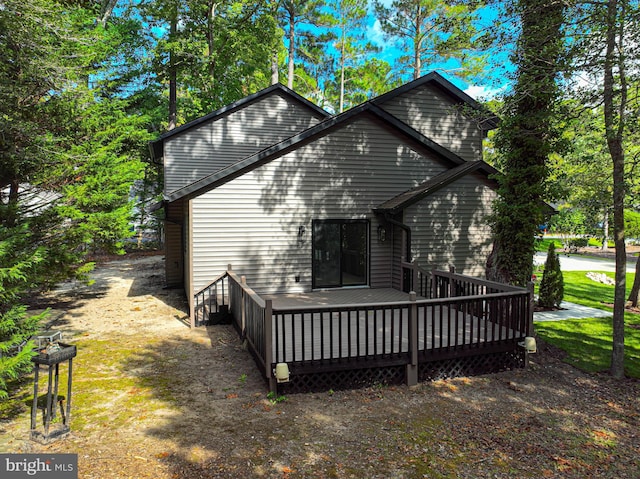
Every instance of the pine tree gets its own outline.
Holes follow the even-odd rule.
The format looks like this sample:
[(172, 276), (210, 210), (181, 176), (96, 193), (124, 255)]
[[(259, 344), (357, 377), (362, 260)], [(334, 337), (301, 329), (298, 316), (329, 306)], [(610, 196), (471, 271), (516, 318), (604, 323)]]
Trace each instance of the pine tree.
[[(27, 298), (68, 278), (86, 279), (93, 265), (87, 262), (88, 252), (97, 251), (117, 252), (122, 249), (122, 240), (128, 235), (131, 210), (129, 194), (131, 185), (142, 173), (141, 152), (150, 138), (144, 127), (145, 115), (126, 115), (128, 101), (107, 98), (113, 81), (106, 81), (107, 73), (96, 71), (102, 64), (112, 74), (107, 57), (120, 51), (109, 40), (115, 29), (105, 30), (96, 24), (95, 13), (80, 6), (37, 0), (26, 3), (16, 0), (4, 0), (0, 6), (0, 48), (6, 59), (0, 64), (0, 179), (0, 398), (7, 397), (10, 382), (31, 369), (32, 344), (28, 340), (38, 329), (38, 322), (44, 316), (30, 314), (24, 305)], [(90, 89), (90, 78), (104, 79), (98, 83), (101, 88)]]
[(0, 227), (0, 399), (6, 399), (8, 383), (17, 379), (23, 373), (28, 372), (31, 368), (32, 345), (29, 341), (30, 337), (36, 332), (41, 315), (27, 316), (25, 306), (19, 304), (20, 294), (29, 283), (30, 271), (36, 269), (43, 259), (43, 251), (37, 247), (29, 248), (27, 244), (31, 236), (26, 226), (12, 228)]
[(561, 271), (559, 258), (555, 252), (555, 244), (552, 242), (549, 246), (542, 280), (540, 285), (538, 305), (545, 308), (560, 307), (564, 293), (563, 276)]

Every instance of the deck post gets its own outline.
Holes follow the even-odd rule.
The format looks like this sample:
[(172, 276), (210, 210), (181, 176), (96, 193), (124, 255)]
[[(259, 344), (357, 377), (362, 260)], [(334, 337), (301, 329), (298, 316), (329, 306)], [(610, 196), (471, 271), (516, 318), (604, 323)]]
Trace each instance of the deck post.
[[(535, 305), (534, 288), (534, 283), (530, 281), (527, 284), (527, 289), (529, 293), (528, 317), (526, 319), (527, 323), (525, 336), (533, 336), (535, 332), (534, 329), (534, 309)], [(525, 351), (525, 361), (524, 365), (526, 369), (529, 365), (529, 353)]]
[(241, 298), (241, 323), (242, 339), (246, 338), (246, 314), (245, 303), (246, 305), (245, 297), (246, 291), (245, 293), (246, 283), (246, 276), (242, 275), (241, 278), (241, 286), (242, 284), (241, 291), (242, 291)]
[(439, 294), (437, 291), (437, 286), (436, 269), (432, 267), (431, 274), (431, 293), (428, 298), (428, 299), (432, 299), (439, 298)]
[(232, 303), (232, 298), (231, 283), (232, 279), (229, 275), (232, 271), (232, 264), (228, 262), (227, 268), (226, 275), (228, 291), (228, 300), (229, 298), (228, 306), (228, 310), (229, 314), (233, 315), (234, 307), (235, 309), (236, 305)]
[(264, 317), (264, 353), (265, 375), (266, 379), (268, 380), (270, 392), (277, 393), (277, 383), (272, 370), (273, 356), (273, 333), (272, 300), (265, 300)]
[(455, 274), (455, 266), (450, 264), (449, 269), (449, 273), (452, 275), (449, 277), (448, 292), (448, 296), (449, 298), (453, 298), (455, 294), (454, 281), (453, 275)]
[(531, 337), (534, 333), (534, 308), (535, 304), (534, 293), (534, 286), (533, 282), (528, 282), (527, 287), (529, 294), (529, 304), (527, 321), (526, 330), (526, 335)]
[(418, 334), (417, 315), (416, 292), (412, 290), (409, 294), (409, 299), (411, 303), (408, 309), (409, 319), (408, 317), (409, 325), (409, 349), (410, 361), (406, 367), (406, 382), (407, 386), (415, 386), (418, 382)]

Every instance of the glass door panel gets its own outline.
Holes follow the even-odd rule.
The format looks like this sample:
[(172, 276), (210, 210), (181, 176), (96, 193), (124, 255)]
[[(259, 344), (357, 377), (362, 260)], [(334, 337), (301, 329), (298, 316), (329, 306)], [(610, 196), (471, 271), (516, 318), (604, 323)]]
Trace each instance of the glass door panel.
[(333, 287), (340, 286), (340, 225), (336, 223), (320, 222), (315, 222), (313, 226), (313, 255), (314, 287)]
[(367, 223), (359, 222), (347, 223), (342, 225), (342, 267), (341, 269), (343, 286), (356, 285), (362, 285), (366, 284), (367, 274)]
[(322, 221), (318, 220), (313, 222), (313, 288), (366, 285), (368, 276), (368, 221), (328, 220)]

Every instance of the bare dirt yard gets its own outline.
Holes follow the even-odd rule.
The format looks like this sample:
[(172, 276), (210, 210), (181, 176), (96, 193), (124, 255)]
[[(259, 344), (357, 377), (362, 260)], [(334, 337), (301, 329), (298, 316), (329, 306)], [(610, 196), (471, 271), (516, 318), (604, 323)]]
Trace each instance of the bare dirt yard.
[(423, 383), (413, 388), (380, 386), (356, 390), (268, 397), (266, 385), (231, 326), (215, 326), (190, 330), (186, 325), (185, 303), (178, 291), (163, 289), (163, 256), (156, 255), (105, 262), (96, 269), (93, 287), (70, 283), (33, 306), (54, 308), (51, 328), (64, 331), (66, 339), (79, 348), (74, 364), (71, 434), (47, 446), (29, 440), (29, 402), (33, 387), (27, 382), (16, 395), (0, 421), (0, 452), (78, 453), (80, 478), (597, 478), (640, 478), (640, 383), (635, 380), (614, 381), (605, 375), (588, 375), (562, 362), (560, 353), (545, 346), (531, 358), (530, 368), (484, 376)]

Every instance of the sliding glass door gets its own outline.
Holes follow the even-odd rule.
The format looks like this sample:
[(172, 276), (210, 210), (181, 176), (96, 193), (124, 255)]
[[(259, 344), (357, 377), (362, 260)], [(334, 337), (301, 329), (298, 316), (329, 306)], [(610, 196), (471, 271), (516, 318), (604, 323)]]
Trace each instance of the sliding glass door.
[(366, 285), (368, 274), (368, 239), (369, 223), (365, 220), (314, 220), (313, 225), (313, 288)]

